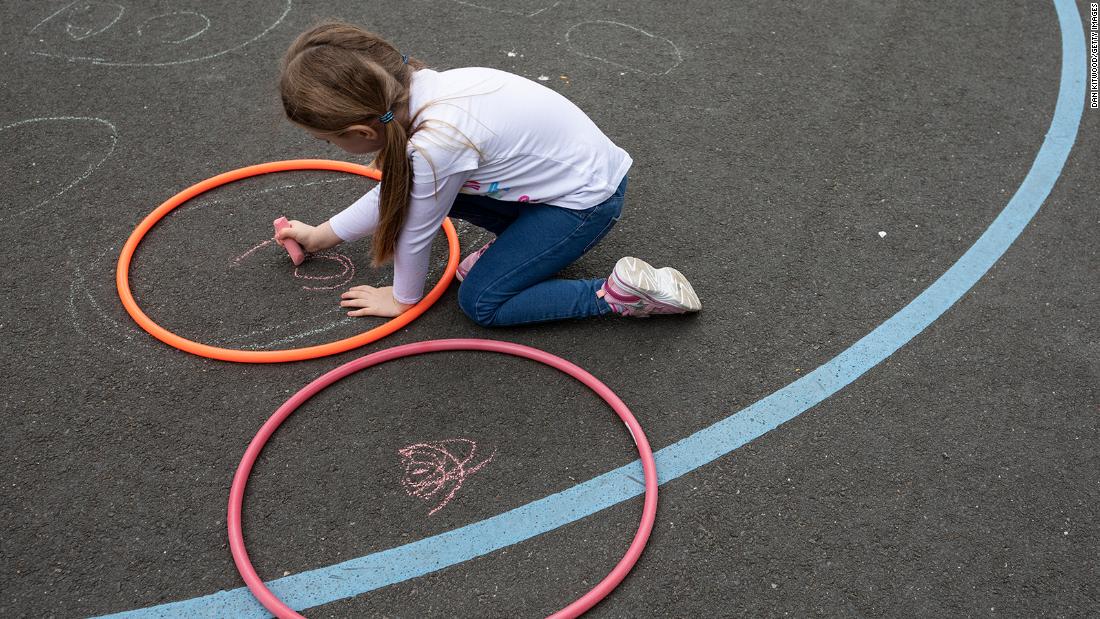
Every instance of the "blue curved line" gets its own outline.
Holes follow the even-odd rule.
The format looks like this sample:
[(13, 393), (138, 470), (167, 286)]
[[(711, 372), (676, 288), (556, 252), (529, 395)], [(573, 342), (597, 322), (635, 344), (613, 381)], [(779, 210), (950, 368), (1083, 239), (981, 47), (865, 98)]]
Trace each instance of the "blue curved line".
[[(977, 241), (947, 272), (903, 309), (839, 355), (807, 375), (733, 415), (655, 453), (660, 482), (665, 483), (721, 457), (795, 417), (839, 391), (911, 340), (965, 294), (1007, 250), (1038, 210), (1059, 177), (1076, 138), (1085, 100), (1085, 47), (1081, 19), (1072, 0), (1053, 0), (1058, 14), (1062, 40), (1062, 64), (1060, 90), (1052, 122), (1030, 171), (1009, 203)], [(631, 477), (643, 478), (639, 460), (561, 492), (459, 529), (348, 561), (270, 581), (269, 588), (292, 608), (304, 609), (350, 597), (460, 563), (558, 528), (643, 493), (643, 487)], [(193, 617), (270, 617), (245, 587), (197, 598), (108, 616), (114, 618)]]

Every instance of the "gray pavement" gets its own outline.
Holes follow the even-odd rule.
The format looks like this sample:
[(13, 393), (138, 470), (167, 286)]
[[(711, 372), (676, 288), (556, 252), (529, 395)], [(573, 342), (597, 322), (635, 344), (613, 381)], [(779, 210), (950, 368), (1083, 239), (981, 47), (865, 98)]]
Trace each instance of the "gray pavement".
[[(191, 0), (171, 3), (4, 3), (0, 23), (0, 161), (8, 171), (2, 220), (4, 377), (0, 617), (87, 617), (155, 607), (243, 587), (228, 550), (225, 511), (231, 477), (249, 440), (272, 411), (307, 382), (342, 363), (391, 346), (437, 338), (481, 337), (535, 346), (581, 365), (616, 391), (636, 415), (656, 451), (709, 427), (827, 363), (921, 294), (976, 242), (1024, 182), (1050, 127), (1060, 86), (1062, 32), (1053, 2), (616, 2), (504, 0), (336, 3), (278, 0), (220, 3)], [(657, 523), (644, 555), (623, 584), (590, 613), (595, 617), (932, 616), (1090, 617), (1099, 615), (1100, 333), (1098, 329), (1100, 114), (1085, 105), (1073, 151), (1039, 212), (989, 272), (924, 331), (838, 393), (750, 443), (661, 486)], [(113, 271), (122, 244), (142, 218), (174, 193), (217, 173), (269, 160), (343, 157), (282, 120), (274, 87), (278, 58), (297, 32), (330, 15), (375, 28), (433, 67), (493, 66), (539, 80), (574, 100), (635, 159), (623, 220), (566, 275), (603, 276), (622, 254), (676, 267), (691, 278), (705, 306), (699, 316), (645, 320), (604, 319), (495, 330), (480, 329), (460, 314), (454, 285), (426, 315), (385, 340), (336, 356), (291, 364), (243, 365), (202, 359), (162, 344), (134, 325), (117, 298)], [(264, 579), (300, 574), (436, 536), (574, 487), (637, 457), (628, 434), (601, 401), (569, 378), (529, 361), (457, 351), (399, 360), (347, 378), (303, 406), (277, 433), (252, 474), (243, 517), (251, 559)], [(330, 286), (387, 282), (389, 269), (369, 269), (365, 243), (308, 266), (297, 279), (278, 249), (263, 244), (277, 215), (320, 222), (370, 186), (348, 175), (302, 171), (252, 179), (202, 195), (160, 223), (138, 249), (130, 276), (134, 294), (152, 319), (185, 337), (229, 348), (274, 349), (346, 338), (382, 321), (343, 321)], [(595, 585), (624, 552), (642, 511), (640, 497), (468, 561), (302, 611), (309, 617), (531, 617), (548, 615)], [(452, 439), (484, 466), (468, 475), (445, 508), (406, 493), (400, 448)], [(460, 225), (464, 251), (484, 243), (484, 232)], [(1089, 3), (1076, 3), (1087, 31)]]

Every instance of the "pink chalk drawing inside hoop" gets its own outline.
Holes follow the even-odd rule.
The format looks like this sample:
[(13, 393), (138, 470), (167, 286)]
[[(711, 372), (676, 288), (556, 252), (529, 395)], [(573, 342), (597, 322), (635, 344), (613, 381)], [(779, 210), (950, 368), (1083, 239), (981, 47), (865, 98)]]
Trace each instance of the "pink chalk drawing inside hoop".
[(398, 450), (404, 466), (404, 473), (401, 483), (406, 492), (410, 496), (429, 501), (442, 497), (438, 504), (428, 513), (429, 517), (442, 509), (452, 500), (464, 483), (466, 478), (480, 470), (494, 458), (495, 452), (483, 460), (474, 464), (478, 450), (477, 444), (470, 439), (459, 438), (432, 442), (412, 444)]
[(575, 618), (587, 611), (619, 585), (640, 557), (654, 525), (657, 503), (658, 481), (653, 454), (642, 429), (629, 409), (614, 392), (591, 374), (573, 363), (538, 349), (512, 343), (481, 339), (440, 339), (398, 346), (373, 353), (338, 367), (311, 382), (281, 405), (262, 426), (248, 446), (234, 475), (229, 496), (227, 522), (231, 553), (238, 571), (252, 593), (266, 609), (281, 619), (305, 619), (302, 615), (282, 602), (263, 582), (251, 564), (244, 542), (242, 523), (243, 499), (251, 470), (262, 449), (279, 426), (300, 406), (325, 388), (347, 376), (369, 367), (393, 360), (427, 353), (445, 351), (472, 351), (495, 352), (529, 359), (552, 367), (578, 380), (607, 402), (630, 432), (639, 454), (643, 470), (645, 491), (640, 524), (627, 551), (610, 573), (585, 594), (550, 616), (554, 619)]

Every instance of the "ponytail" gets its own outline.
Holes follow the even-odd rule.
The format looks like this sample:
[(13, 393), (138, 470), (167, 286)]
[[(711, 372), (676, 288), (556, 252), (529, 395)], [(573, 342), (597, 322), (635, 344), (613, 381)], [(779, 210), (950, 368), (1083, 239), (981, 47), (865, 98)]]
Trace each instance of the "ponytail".
[(407, 144), (411, 136), (407, 126), (396, 116), (391, 122), (381, 123), (384, 139), (384, 146), (377, 156), (376, 163), (382, 173), (379, 204), (379, 222), (372, 239), (372, 264), (377, 266), (391, 259), (395, 252), (396, 243), (406, 218), (411, 193), (413, 172), (410, 160), (407, 154)]
[[(407, 151), (409, 139), (417, 131), (415, 113), (408, 109), (411, 75), (415, 70), (426, 67), (421, 61), (401, 54), (392, 44), (378, 36), (352, 25), (338, 22), (326, 22), (300, 35), (291, 45), (283, 59), (279, 81), (281, 98), (287, 118), (296, 124), (323, 132), (338, 132), (358, 123), (377, 127), (384, 139), (384, 146), (377, 156), (376, 164), (382, 171), (378, 226), (373, 235), (372, 250), (373, 265), (377, 266), (391, 259), (408, 210), (413, 175)], [(381, 118), (391, 112), (390, 119), (382, 123)]]

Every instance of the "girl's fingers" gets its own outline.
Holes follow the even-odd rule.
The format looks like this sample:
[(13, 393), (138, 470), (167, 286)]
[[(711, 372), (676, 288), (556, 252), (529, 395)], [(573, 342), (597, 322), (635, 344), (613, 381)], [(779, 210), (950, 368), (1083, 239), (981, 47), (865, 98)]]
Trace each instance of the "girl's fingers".
[(389, 288), (378, 288), (367, 285), (359, 285), (351, 288), (341, 294), (340, 307), (351, 308), (347, 316), (395, 316), (399, 314), (400, 310), (395, 313), (390, 306), (393, 302)]
[(375, 315), (375, 311), (371, 304), (371, 301), (364, 295), (345, 299), (340, 302), (340, 307), (351, 308), (357, 308), (347, 312), (348, 317), (365, 316)]
[(356, 300), (349, 300), (341, 301), (340, 304), (341, 307), (355, 308), (370, 308), (371, 306), (370, 302), (366, 300), (354, 299)]
[(352, 309), (346, 313), (349, 316), (367, 316), (374, 315), (374, 309), (363, 300), (352, 300), (350, 301), (343, 301), (340, 305), (347, 308), (359, 308), (357, 309)]
[(282, 240), (289, 238), (298, 241), (304, 230), (307, 225), (297, 220), (290, 220), (288, 226), (278, 229), (275, 235), (277, 239)]

